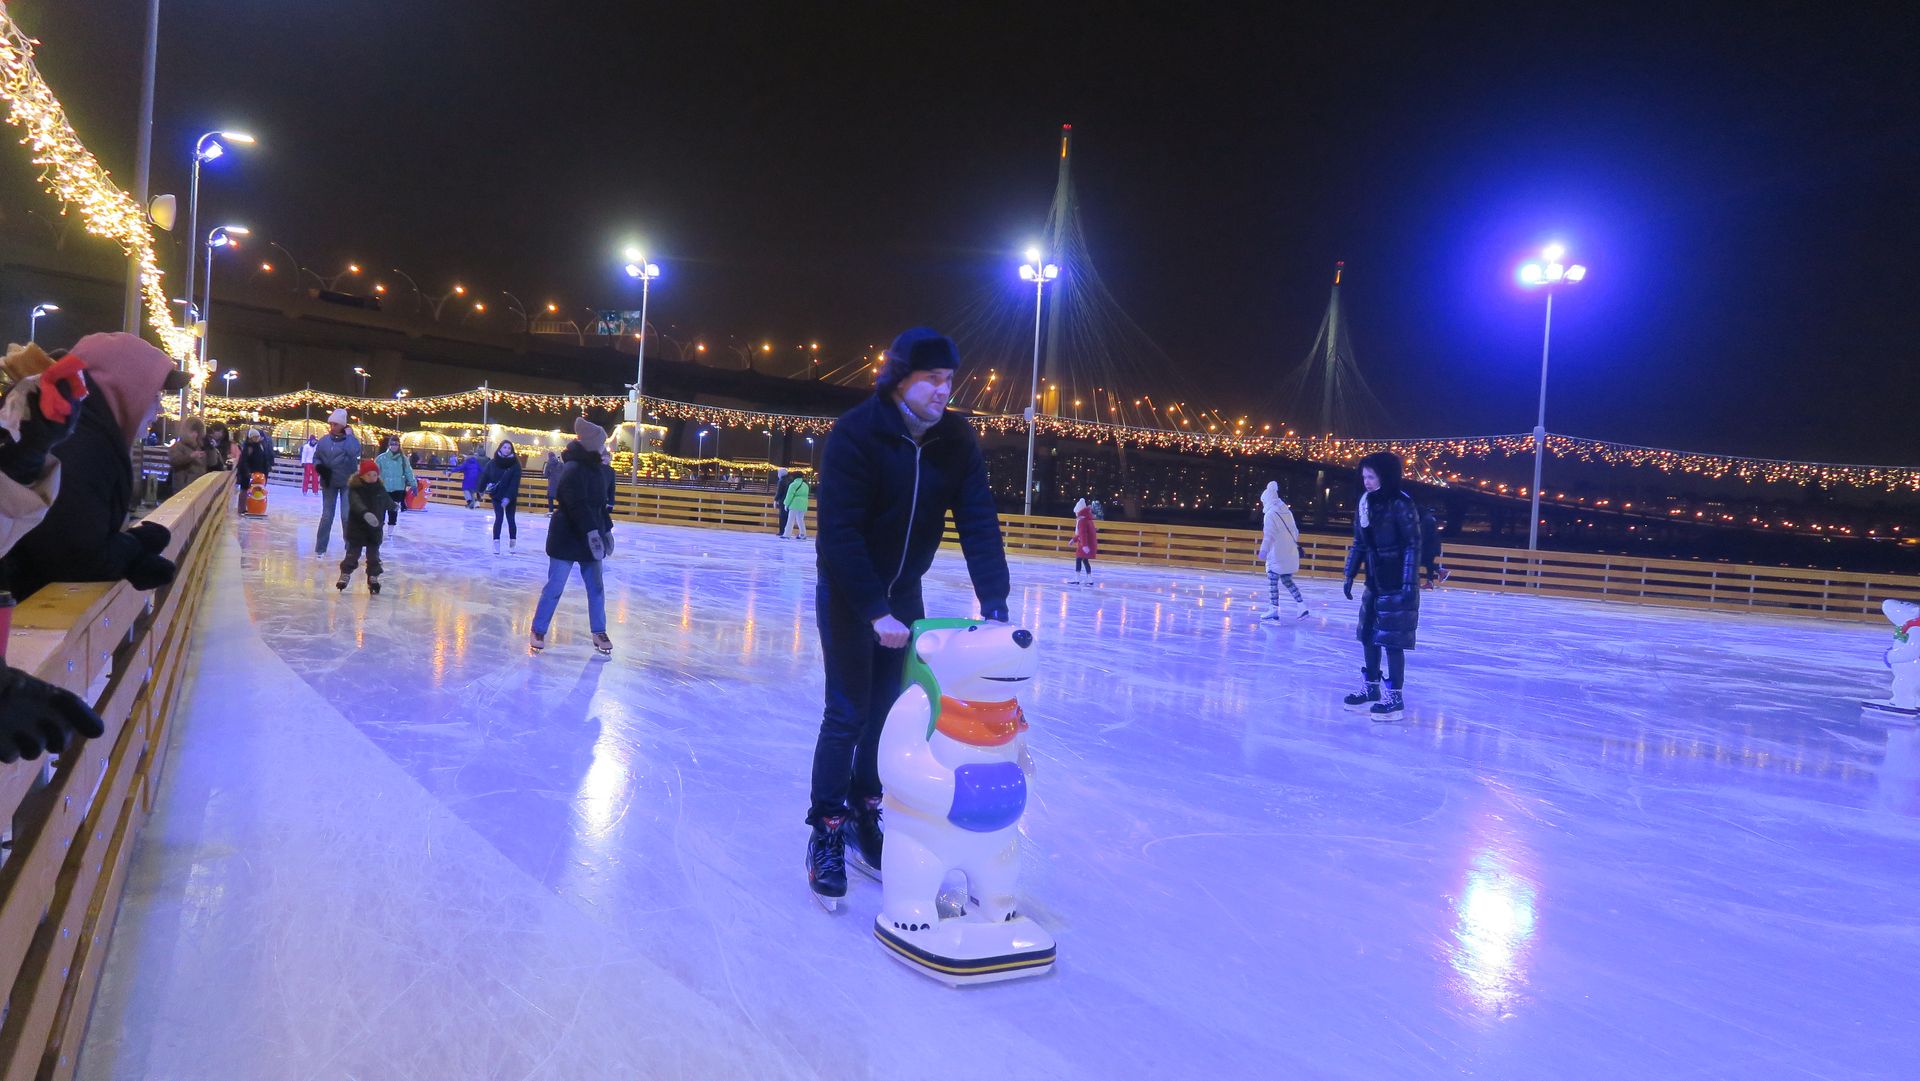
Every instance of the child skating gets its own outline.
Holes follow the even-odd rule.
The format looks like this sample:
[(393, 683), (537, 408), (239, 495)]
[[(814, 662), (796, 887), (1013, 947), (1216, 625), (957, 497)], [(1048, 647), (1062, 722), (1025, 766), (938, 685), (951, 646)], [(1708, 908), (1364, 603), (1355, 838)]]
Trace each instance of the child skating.
[(1262, 622), (1276, 623), (1281, 620), (1280, 590), (1283, 585), (1293, 600), (1295, 618), (1305, 618), (1309, 613), (1309, 608), (1293, 578), (1300, 566), (1300, 534), (1293, 515), (1279, 494), (1277, 483), (1270, 481), (1260, 496), (1263, 519), (1262, 540), (1257, 556), (1265, 560), (1269, 587), (1270, 608), (1262, 615)]
[(368, 592), (375, 595), (380, 593), (382, 525), (394, 502), (382, 482), (380, 466), (371, 459), (361, 461), (359, 468), (347, 485), (347, 512), (343, 522), (346, 550), (335, 589), (346, 591), (364, 549), (366, 555)]
[(1071, 544), (1075, 557), (1074, 577), (1064, 580), (1066, 584), (1092, 584), (1092, 561), (1097, 555), (1097, 529), (1092, 509), (1087, 500), (1083, 498), (1076, 502), (1074, 509), (1076, 522)]

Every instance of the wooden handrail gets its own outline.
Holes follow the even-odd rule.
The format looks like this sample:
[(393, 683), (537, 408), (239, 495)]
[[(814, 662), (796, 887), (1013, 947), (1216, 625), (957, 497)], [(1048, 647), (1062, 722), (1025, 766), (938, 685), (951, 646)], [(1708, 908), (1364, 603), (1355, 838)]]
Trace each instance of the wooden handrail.
[(17, 826), (13, 847), (0, 871), (0, 978), (9, 987), (5, 1022), (0, 1024), (0, 1080), (71, 1076), (121, 895), (126, 865), (163, 770), (169, 725), (182, 687), (194, 615), (202, 598), (232, 476), (221, 473), (203, 478), (147, 516), (173, 532), (167, 553), (179, 567), (174, 583), (155, 592), (138, 592), (126, 583), (51, 584), (19, 603), (7, 643), (9, 663), (80, 695), (98, 710), (107, 728), (102, 738), (83, 742), (54, 759), (0, 766), (0, 807)]
[[(1886, 596), (1920, 596), (1920, 577), (1601, 554), (1526, 550), (1448, 543), (1443, 560), (1454, 574), (1446, 588), (1534, 594), (1653, 605), (1693, 607), (1865, 621), (1879, 621), (1879, 603)], [(1107, 520), (1099, 524), (1100, 558), (1109, 562), (1161, 565), (1256, 574), (1260, 534), (1254, 530)], [(774, 529), (778, 512), (767, 495), (675, 487), (630, 486), (622, 482), (616, 496), (616, 516), (619, 520), (749, 531)], [(1069, 556), (1073, 520), (1059, 517), (1004, 515), (1002, 521), (1008, 551)], [(1348, 537), (1309, 533), (1302, 537), (1302, 577), (1337, 577), (1343, 572)], [(537, 473), (523, 475), (521, 498), (523, 508), (545, 507), (545, 478)], [(459, 505), (462, 500), (458, 486), (432, 477), (432, 502)], [(276, 468), (274, 481), (298, 484), (299, 466)], [(949, 527), (944, 543), (958, 544)]]

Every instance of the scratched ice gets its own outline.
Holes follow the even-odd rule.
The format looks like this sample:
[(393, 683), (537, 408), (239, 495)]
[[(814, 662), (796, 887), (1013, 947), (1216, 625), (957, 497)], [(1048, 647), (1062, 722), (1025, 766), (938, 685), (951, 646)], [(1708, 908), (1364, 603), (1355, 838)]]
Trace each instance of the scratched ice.
[[(1429, 599), (1411, 668), (1407, 722), (1377, 726), (1336, 706), (1357, 679), (1349, 606), (1328, 581), (1306, 581), (1312, 618), (1262, 628), (1263, 577), (1103, 566), (1092, 590), (1063, 585), (1065, 561), (1016, 561), (1014, 608), (1047, 652), (1028, 707), (1038, 771), (1027, 830), (1021, 907), (1058, 934), (1061, 964), (1044, 979), (954, 992), (901, 968), (869, 936), (879, 891), (859, 878), (839, 918), (809, 903), (802, 875), (804, 788), (819, 699), (811, 546), (760, 535), (625, 525), (608, 577), (616, 656), (594, 659), (575, 580), (544, 656), (526, 654), (544, 523), (527, 523), (518, 555), (491, 555), (478, 513), (442, 507), (408, 518), (389, 548), (385, 594), (335, 593), (333, 566), (300, 554), (315, 502), (277, 489), (272, 519), (231, 529), (196, 645), (200, 661), (159, 808), (137, 851), (82, 1065), (83, 1078), (1515, 1078), (1914, 1078), (1920, 1067), (1920, 734), (1860, 716), (1857, 699), (1883, 695), (1886, 627), (1762, 619), (1455, 592)], [(943, 554), (929, 582), (936, 615), (971, 611), (960, 562)]]

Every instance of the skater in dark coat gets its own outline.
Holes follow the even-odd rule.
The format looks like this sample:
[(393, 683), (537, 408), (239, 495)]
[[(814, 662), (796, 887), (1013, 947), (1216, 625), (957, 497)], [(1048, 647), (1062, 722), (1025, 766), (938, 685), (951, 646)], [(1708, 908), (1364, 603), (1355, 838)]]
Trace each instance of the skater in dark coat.
[(482, 489), (493, 500), (494, 518), (492, 530), (493, 550), (496, 555), (500, 550), (500, 536), (503, 520), (508, 532), (510, 548), (517, 549), (517, 522), (515, 516), (522, 477), (522, 466), (512, 441), (503, 440), (484, 470), (481, 480)]
[(977, 436), (964, 419), (946, 411), (959, 359), (953, 341), (924, 327), (902, 333), (889, 349), (873, 396), (838, 418), (827, 441), (820, 473), (823, 483), (817, 515), (817, 582), (815, 604), (825, 669), (825, 707), (813, 759), (807, 864), (812, 889), (822, 899), (844, 897), (846, 842), (851, 839), (861, 862), (878, 869), (883, 839), (877, 751), (885, 717), (900, 689), (911, 624), (925, 615), (920, 579), (930, 567), (950, 512), (983, 618), (1006, 622), (1009, 576), (999, 522)]
[(596, 653), (610, 655), (614, 646), (607, 633), (602, 562), (612, 552), (611, 519), (607, 511), (603, 453), (606, 431), (582, 417), (575, 421), (576, 438), (563, 452), (560, 465), (554, 474), (557, 508), (549, 524), (546, 546), (549, 563), (548, 578), (537, 605), (531, 630), (530, 648), (535, 654), (544, 649), (553, 618), (571, 572), (577, 564), (588, 599), (589, 626)]
[[(1402, 467), (1400, 457), (1383, 451), (1361, 459), (1360, 469), (1364, 490), (1355, 518), (1354, 534), (1345, 565), (1344, 593), (1351, 601), (1354, 579), (1363, 569), (1367, 576), (1356, 635), (1363, 647), (1365, 688), (1343, 699), (1349, 708), (1367, 709), (1375, 720), (1395, 720), (1402, 716), (1406, 650), (1414, 648), (1419, 615), (1419, 567), (1422, 543), (1419, 508), (1402, 488)], [(1386, 661), (1383, 696), (1382, 653)]]
[(346, 551), (336, 589), (345, 591), (364, 551), (366, 555), (368, 591), (376, 596), (380, 591), (380, 577), (384, 570), (380, 555), (384, 522), (393, 505), (393, 498), (384, 485), (378, 463), (370, 459), (361, 462), (358, 470), (346, 486), (347, 511), (343, 519), (343, 531), (346, 543)]

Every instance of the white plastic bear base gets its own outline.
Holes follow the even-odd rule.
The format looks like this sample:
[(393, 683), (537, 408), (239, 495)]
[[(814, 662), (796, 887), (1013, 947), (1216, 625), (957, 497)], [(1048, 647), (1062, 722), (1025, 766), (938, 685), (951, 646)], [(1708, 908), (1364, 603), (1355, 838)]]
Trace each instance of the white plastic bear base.
[[(1032, 633), (1022, 628), (965, 620), (917, 621), (907, 663), (908, 686), (889, 711), (877, 753), (887, 815), (882, 910), (875, 922), (875, 935), (893, 957), (950, 986), (1044, 974), (1055, 961), (1052, 935), (1015, 911), (1019, 833), (1032, 766), (1022, 734), (1028, 726), (1014, 696), (1037, 670)], [(942, 887), (952, 872), (964, 874), (971, 898), (962, 915), (943, 915), (940, 900)]]
[(876, 919), (875, 936), (896, 960), (950, 986), (1001, 981), (1041, 975), (1051, 970), (1056, 954), (1054, 938), (1031, 919), (1017, 915), (997, 923), (987, 921), (977, 908), (964, 915), (938, 920), (930, 930), (897, 932), (887, 925), (884, 914)]
[(1920, 604), (1891, 599), (1883, 601), (1882, 612), (1897, 629), (1895, 644), (1885, 653), (1884, 660), (1892, 675), (1892, 694), (1888, 700), (1863, 702), (1863, 708), (1908, 721), (1920, 720)]

